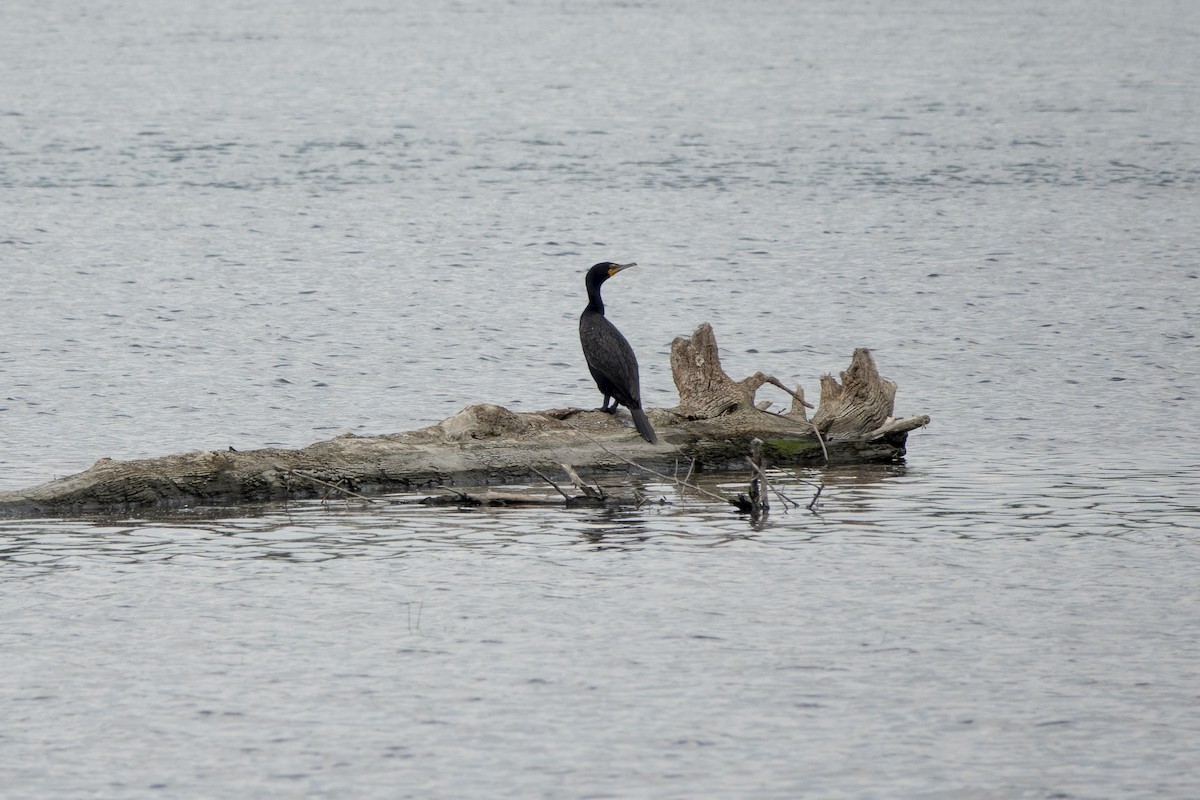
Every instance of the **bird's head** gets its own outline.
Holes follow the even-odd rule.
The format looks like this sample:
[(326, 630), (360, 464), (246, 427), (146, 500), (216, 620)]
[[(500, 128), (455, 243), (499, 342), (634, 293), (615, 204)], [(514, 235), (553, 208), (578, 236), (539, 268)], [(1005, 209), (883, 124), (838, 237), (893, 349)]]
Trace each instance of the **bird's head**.
[(616, 274), (621, 271), (631, 267), (636, 266), (636, 262), (632, 262), (625, 264), (620, 264), (612, 262), (601, 262), (591, 267), (587, 274), (586, 281), (587, 285), (592, 286), (597, 286)]

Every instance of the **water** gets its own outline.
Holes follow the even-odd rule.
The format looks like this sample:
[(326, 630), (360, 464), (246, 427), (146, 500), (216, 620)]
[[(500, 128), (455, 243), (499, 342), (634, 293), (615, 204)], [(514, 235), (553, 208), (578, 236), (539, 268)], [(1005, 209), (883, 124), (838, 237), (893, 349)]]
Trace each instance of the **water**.
[[(524, 410), (598, 402), (574, 338), (585, 268), (600, 259), (640, 262), (605, 287), (610, 313), (638, 350), (647, 404), (670, 407), (669, 341), (709, 320), (734, 378), (762, 369), (816, 393), (819, 374), (844, 368), (855, 345), (874, 349), (882, 373), (898, 382), (897, 413), (930, 413), (934, 424), (910, 436), (907, 464), (782, 475), (785, 492), (807, 502), (806, 478), (827, 483), (819, 514), (776, 508), (764, 527), (653, 482), (643, 488), (668, 502), (620, 512), (444, 509), (314, 503), (191, 517), (0, 521), (0, 773), (6, 796), (1147, 797), (1197, 797), (1200, 738), (1200, 505), (1198, 143), (1200, 13), (1190, 3), (663, 3), (358, 4), (8, 3), (0, 14), (0, 260), (0, 490), (83, 470), (99, 457), (136, 458), (199, 448), (298, 446), (346, 432), (385, 433), (429, 424), (480, 400)], [(745, 476), (711, 476), (711, 487), (739, 491)]]

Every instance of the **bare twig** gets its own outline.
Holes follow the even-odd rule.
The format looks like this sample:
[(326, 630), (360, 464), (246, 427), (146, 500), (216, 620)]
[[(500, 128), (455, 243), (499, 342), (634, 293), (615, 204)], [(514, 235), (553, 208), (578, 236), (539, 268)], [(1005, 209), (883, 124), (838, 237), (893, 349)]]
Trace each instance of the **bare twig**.
[(591, 441), (608, 454), (630, 465), (668, 481), (689, 488), (715, 500), (741, 508), (739, 503), (691, 484), (683, 483), (673, 477), (644, 466), (612, 451), (603, 444), (582, 430), (563, 420), (564, 423)]
[[(440, 486), (442, 490), (457, 496), (459, 502), (469, 504), (473, 506), (479, 506), (483, 504), (483, 501), (476, 497), (450, 487)], [(439, 496), (430, 496), (425, 498), (423, 502), (427, 505), (434, 505), (438, 504)], [(442, 501), (449, 498), (442, 497)]]
[(548, 483), (561, 495), (569, 501), (571, 498), (558, 484), (534, 467), (530, 466), (529, 469)]
[[(802, 504), (793, 500), (782, 492), (774, 483), (767, 483), (765, 476), (765, 472), (750, 459), (747, 459), (753, 470), (763, 475), (764, 484), (768, 485), (770, 489), (785, 506), (790, 505), (797, 508)], [(802, 480), (797, 478), (797, 479), (815, 486), (817, 485)]]
[(829, 462), (829, 457), (825, 442), (820, 430), (816, 426), (811, 423), (809, 423), (822, 449), (826, 466)]
[(806, 401), (803, 395), (787, 388), (783, 383), (773, 376), (763, 376), (765, 382), (777, 387), (797, 400), (803, 406), (810, 409), (815, 407)]
[(754, 476), (751, 480), (749, 490), (753, 513), (764, 516), (769, 510), (768, 482), (763, 467), (763, 441), (756, 437), (750, 442), (751, 454), (748, 460), (752, 468)]
[(603, 491), (598, 485), (592, 486), (587, 485), (570, 464), (560, 464), (567, 473), (573, 484), (584, 493), (584, 495), (592, 499), (602, 500), (606, 497)]
[(808, 504), (807, 509), (815, 512), (815, 507), (822, 492), (825, 484), (819, 484), (816, 492), (811, 502)]
[[(375, 505), (376, 501), (370, 498), (352, 491), (343, 487), (300, 472), (294, 469), (284, 469), (285, 473), (301, 478), (343, 493), (351, 497), (362, 500)], [(323, 499), (327, 499), (329, 495), (328, 492)]]
[(678, 472), (679, 462), (677, 457), (675, 464), (674, 482), (678, 488), (681, 486), (686, 488), (691, 486), (690, 481), (695, 469), (696, 461), (693, 457), (689, 464), (689, 468), (685, 476), (681, 481), (678, 477)]

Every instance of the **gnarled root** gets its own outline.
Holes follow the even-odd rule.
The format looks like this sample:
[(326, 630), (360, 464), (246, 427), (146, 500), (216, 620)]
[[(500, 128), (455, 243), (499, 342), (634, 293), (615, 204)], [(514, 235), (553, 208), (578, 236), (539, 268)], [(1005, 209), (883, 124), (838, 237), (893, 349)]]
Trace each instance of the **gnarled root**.
[[(756, 404), (755, 395), (759, 388), (770, 383), (792, 396), (791, 409), (783, 416), (807, 423), (806, 408), (812, 408), (804, 399), (803, 389), (798, 385), (793, 392), (772, 376), (759, 372), (740, 381), (733, 380), (722, 369), (716, 340), (711, 325), (703, 322), (690, 337), (678, 337), (672, 342), (670, 361), (680, 400), (674, 411), (681, 416), (694, 420), (715, 418), (754, 408), (765, 408), (769, 403)], [(840, 438), (853, 438), (879, 429), (892, 419), (896, 384), (880, 376), (870, 351), (864, 347), (854, 351), (849, 368), (840, 373), (841, 383), (828, 374), (821, 377), (821, 403), (811, 422), (823, 435)]]
[(831, 438), (856, 437), (880, 428), (891, 419), (897, 384), (880, 376), (870, 351), (866, 348), (858, 348), (854, 351), (849, 369), (840, 372), (841, 384), (828, 373), (821, 377), (821, 400), (812, 422), (822, 433)]
[(680, 399), (679, 405), (674, 409), (675, 413), (690, 419), (709, 419), (756, 407), (755, 396), (759, 388), (769, 382), (791, 395), (793, 399), (791, 411), (787, 415), (806, 422), (805, 405), (802, 388), (798, 386), (795, 391), (790, 390), (774, 377), (758, 372), (740, 381), (735, 381), (726, 374), (721, 366), (717, 344), (711, 325), (706, 322), (699, 325), (691, 337), (678, 337), (672, 341), (670, 359), (673, 377)]

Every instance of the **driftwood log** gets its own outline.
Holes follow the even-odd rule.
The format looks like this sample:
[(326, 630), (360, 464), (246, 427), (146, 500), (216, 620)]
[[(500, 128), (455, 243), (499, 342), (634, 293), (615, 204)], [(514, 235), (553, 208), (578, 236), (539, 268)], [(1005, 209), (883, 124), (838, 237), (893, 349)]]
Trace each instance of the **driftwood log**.
[[(476, 404), (433, 426), (409, 432), (367, 437), (348, 434), (299, 449), (217, 450), (130, 461), (100, 460), (86, 471), (25, 490), (0, 492), (0, 516), (56, 515), (247, 504), (322, 497), (336, 491), (362, 496), (454, 486), (485, 486), (538, 480), (539, 470), (556, 472), (565, 464), (594, 479), (636, 473), (639, 467), (667, 471), (746, 469), (750, 440), (761, 438), (765, 459), (773, 466), (894, 461), (904, 457), (907, 433), (930, 422), (927, 416), (891, 419), (896, 384), (881, 378), (867, 349), (856, 350), (840, 383), (828, 375), (821, 378), (822, 399), (811, 424), (807, 421), (803, 394), (762, 373), (735, 382), (722, 371), (712, 328), (706, 322), (690, 337), (673, 341), (670, 362), (681, 402), (674, 409), (646, 409), (661, 440), (655, 446), (643, 441), (630, 426), (624, 409), (619, 415), (569, 408), (517, 414), (497, 405)], [(756, 391), (769, 382), (793, 397), (789, 412), (773, 414), (755, 402)]]

